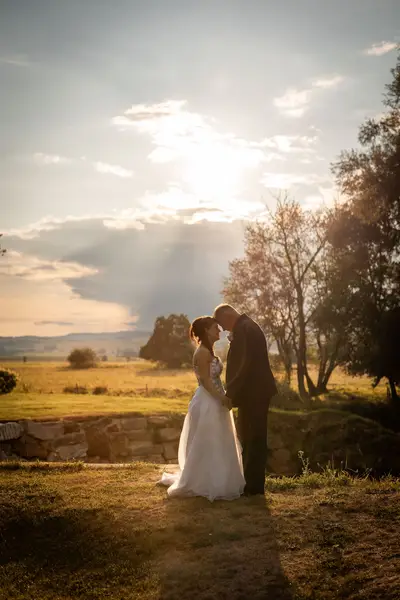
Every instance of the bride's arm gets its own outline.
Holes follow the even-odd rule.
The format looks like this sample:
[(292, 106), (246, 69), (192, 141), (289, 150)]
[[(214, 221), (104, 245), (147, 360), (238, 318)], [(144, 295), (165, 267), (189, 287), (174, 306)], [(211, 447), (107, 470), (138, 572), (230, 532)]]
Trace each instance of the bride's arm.
[(199, 378), (201, 385), (205, 388), (207, 392), (222, 403), (222, 404), (227, 405), (228, 400), (225, 394), (221, 393), (214, 385), (210, 376), (210, 367), (212, 359), (211, 354), (205, 350), (201, 349), (197, 351), (195, 364), (197, 368)]

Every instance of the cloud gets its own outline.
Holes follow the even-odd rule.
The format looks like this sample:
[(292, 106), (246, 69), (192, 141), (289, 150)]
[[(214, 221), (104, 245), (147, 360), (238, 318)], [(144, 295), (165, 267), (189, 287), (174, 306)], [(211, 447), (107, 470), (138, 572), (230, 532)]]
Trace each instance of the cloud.
[(263, 162), (275, 158), (268, 155), (258, 142), (249, 141), (230, 133), (222, 133), (216, 129), (214, 120), (195, 112), (188, 110), (184, 100), (168, 100), (161, 103), (149, 105), (140, 104), (133, 106), (112, 119), (112, 124), (120, 130), (130, 130), (150, 137), (153, 147), (148, 156), (149, 161), (157, 164), (175, 162), (179, 163), (181, 181), (190, 191), (200, 197), (208, 199), (229, 198), (239, 193), (246, 172), (257, 169)]
[(38, 152), (33, 155), (33, 158), (36, 164), (44, 166), (53, 165), (65, 165), (71, 163), (71, 159), (66, 157), (54, 154), (47, 154)]
[(315, 152), (315, 146), (318, 140), (317, 135), (309, 136), (300, 136), (278, 135), (263, 140), (262, 144), (266, 147), (276, 149), (282, 159), (286, 157), (281, 154), (310, 153)]
[(3, 236), (11, 238), (11, 237), (18, 238), (22, 240), (30, 240), (38, 237), (44, 232), (56, 230), (69, 225), (70, 224), (77, 224), (89, 221), (106, 218), (104, 215), (95, 215), (91, 215), (73, 216), (72, 215), (62, 218), (58, 218), (51, 216), (47, 216), (34, 223), (24, 227), (18, 228), (13, 228), (5, 231)]
[(64, 262), (60, 260), (44, 260), (32, 255), (27, 255), (10, 249), (5, 258), (0, 263), (0, 275), (14, 276), (26, 279), (38, 281), (75, 279), (95, 274), (97, 270), (72, 262)]
[[(2, 269), (2, 291), (7, 288), (4, 277), (9, 282), (19, 282), (21, 302), (34, 293), (40, 295), (38, 290), (58, 290), (61, 283), (68, 288), (72, 298), (99, 303), (96, 315), (104, 303), (119, 307), (124, 313), (123, 323), (128, 323), (138, 316), (140, 327), (150, 328), (158, 315), (179, 312), (187, 313), (190, 318), (209, 312), (219, 303), (223, 277), (227, 275), (229, 260), (242, 255), (244, 227), (240, 221), (227, 222), (211, 222), (205, 219), (194, 222), (189, 207), (184, 218), (192, 219), (192, 224), (170, 219), (159, 223), (145, 223), (143, 229), (109, 228), (101, 220), (71, 221), (58, 224), (57, 229), (46, 229), (32, 239), (10, 238), (7, 243), (16, 255), (13, 259), (13, 269)], [(70, 321), (77, 323), (71, 307), (64, 303), (64, 312), (56, 315), (51, 312), (47, 314), (36, 306), (33, 321)], [(104, 321), (108, 311), (104, 308)]]
[(320, 185), (318, 188), (318, 193), (307, 196), (302, 203), (303, 207), (307, 209), (312, 211), (324, 206), (331, 207), (338, 198), (338, 190), (334, 187), (326, 182), (325, 181), (325, 185)]
[(280, 111), (283, 114), (290, 117), (302, 117), (308, 109), (308, 105), (311, 99), (312, 89), (297, 90), (296, 88), (289, 88), (282, 96), (274, 99), (274, 104)]
[[(77, 216), (68, 216), (64, 218), (56, 218), (52, 216), (45, 217), (36, 222), (24, 227), (11, 229), (4, 231), (4, 236), (8, 238), (7, 243), (10, 248), (11, 238), (28, 241), (38, 238), (45, 232), (83, 228), (89, 223), (95, 228), (95, 223), (107, 229), (127, 230), (131, 229), (144, 230), (147, 224), (165, 224), (170, 221), (190, 224), (205, 220), (212, 222), (233, 222), (239, 220), (246, 220), (254, 217), (264, 209), (264, 204), (258, 201), (253, 201), (238, 197), (219, 199), (218, 203), (199, 199), (195, 194), (186, 192), (177, 186), (170, 185), (164, 192), (158, 193), (148, 192), (135, 201), (136, 207), (123, 210)], [(71, 239), (71, 244), (79, 242)]]
[(27, 68), (31, 65), (31, 63), (26, 55), (22, 54), (11, 54), (13, 55), (8, 55), (0, 56), (0, 63), (12, 66)]
[(239, 219), (248, 219), (264, 206), (260, 204), (261, 203), (242, 199), (237, 197), (223, 198), (219, 198), (217, 204), (210, 200), (199, 200), (196, 194), (185, 192), (181, 189), (175, 186), (170, 186), (166, 191), (158, 194), (147, 193), (142, 200), (142, 205), (146, 207), (147, 213), (142, 222), (156, 222), (165, 221), (171, 219), (189, 224), (202, 220), (218, 222), (232, 222)]
[(105, 174), (109, 174), (124, 178), (129, 178), (133, 176), (133, 172), (118, 165), (109, 164), (102, 162), (95, 162), (94, 167), (97, 172)]
[(154, 121), (179, 115), (187, 102), (184, 100), (167, 100), (167, 101), (151, 105), (140, 104), (134, 105), (129, 109), (126, 110), (123, 116), (118, 116), (113, 118), (113, 123), (117, 125), (128, 126), (133, 122), (141, 123), (143, 128), (147, 130), (152, 127)]
[[(171, 185), (164, 193), (146, 193), (137, 208), (105, 214), (73, 216), (62, 219), (47, 217), (28, 227), (7, 232), (8, 258), (0, 263), (0, 284), (4, 298), (0, 300), (1, 314), (11, 314), (7, 325), (9, 334), (36, 333), (53, 335), (70, 331), (110, 331), (124, 329), (137, 320), (140, 328), (151, 328), (157, 316), (174, 312), (184, 312), (191, 318), (211, 311), (221, 300), (220, 292), (230, 261), (243, 254), (244, 220), (266, 209), (263, 203), (249, 203), (234, 197), (231, 206), (198, 200), (195, 195)], [(276, 189), (297, 185), (318, 186), (322, 193), (309, 193), (308, 205), (316, 208), (329, 191), (327, 181), (315, 174), (279, 173), (266, 172), (263, 179), (263, 184)], [(294, 138), (289, 140), (275, 139), (269, 145), (276, 145), (290, 153), (295, 148), (313, 146), (313, 140)]]
[(111, 332), (130, 329), (128, 322), (133, 320), (129, 315), (129, 310), (124, 306), (114, 303), (100, 302), (94, 299), (85, 299), (72, 292), (70, 286), (61, 280), (51, 281), (38, 281), (8, 276), (0, 274), (0, 283), (2, 291), (0, 298), (0, 314), (6, 315), (6, 319), (1, 319), (1, 331), (3, 336), (26, 335), (42, 335), (46, 336), (63, 335), (67, 333), (93, 332)]
[(38, 152), (32, 155), (35, 163), (41, 166), (68, 165), (83, 163), (90, 165), (96, 172), (103, 174), (108, 174), (123, 178), (131, 178), (134, 172), (119, 165), (106, 163), (101, 161), (92, 161), (83, 156), (79, 160), (55, 154), (49, 154)]
[[(264, 164), (286, 161), (290, 155), (315, 153), (315, 147), (318, 139), (315, 131), (310, 135), (297, 136), (277, 135), (259, 140), (247, 140), (230, 133), (223, 133), (217, 130), (215, 121), (189, 110), (184, 100), (170, 100), (158, 104), (133, 106), (122, 114), (113, 118), (111, 123), (121, 130), (130, 130), (150, 137), (153, 147), (147, 157), (153, 163), (178, 163), (181, 184), (170, 186), (168, 190), (154, 199), (151, 195), (143, 200), (143, 205), (151, 208), (158, 217), (183, 219), (182, 210), (199, 207), (183, 221), (193, 223), (203, 219), (217, 221), (249, 218), (265, 208), (258, 202), (244, 201), (245, 192), (244, 183), (248, 172), (256, 173)], [(301, 105), (308, 101), (311, 91), (289, 94), (277, 104), (286, 110), (306, 110)], [(319, 88), (332, 87), (338, 83), (339, 75), (317, 81)], [(124, 218), (115, 222), (107, 221), (108, 226), (121, 228), (128, 227), (128, 219)], [(138, 214), (131, 216), (132, 227), (138, 228)]]
[(273, 189), (280, 189), (287, 190), (298, 185), (314, 185), (319, 183), (326, 182), (326, 178), (327, 177), (315, 174), (304, 174), (282, 173), (267, 172), (263, 174), (261, 182), (265, 187)]
[(33, 324), (41, 326), (51, 325), (54, 325), (62, 327), (70, 327), (74, 325), (75, 324), (71, 321), (57, 321), (41, 320), (43, 321), (38, 321)]
[(333, 88), (339, 84), (345, 79), (340, 75), (336, 74), (334, 75), (321, 77), (312, 81), (310, 87), (299, 89), (292, 87), (287, 89), (287, 91), (281, 96), (274, 99), (274, 105), (278, 108), (282, 115), (293, 118), (301, 118), (309, 110), (310, 104), (315, 93), (319, 90), (325, 90)]
[(372, 44), (370, 47), (366, 48), (363, 52), (365, 55), (372, 56), (381, 56), (390, 52), (394, 50), (398, 47), (398, 43), (386, 41), (380, 41), (382, 42)]
[(332, 76), (318, 79), (313, 82), (313, 87), (317, 88), (328, 89), (335, 87), (344, 81), (344, 77), (340, 75), (334, 75)]

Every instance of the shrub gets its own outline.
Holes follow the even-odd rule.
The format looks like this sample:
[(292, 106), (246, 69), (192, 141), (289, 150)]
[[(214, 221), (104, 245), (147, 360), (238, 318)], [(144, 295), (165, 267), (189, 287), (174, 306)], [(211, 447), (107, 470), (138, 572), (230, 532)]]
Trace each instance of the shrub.
[(17, 375), (11, 371), (5, 369), (0, 370), (0, 394), (7, 394), (11, 392), (17, 385), (18, 379)]
[(71, 394), (71, 393), (80, 394), (87, 394), (88, 392), (87, 388), (84, 386), (78, 386), (78, 384), (74, 385), (76, 386), (68, 386), (64, 387), (63, 392)]
[(72, 351), (68, 357), (68, 361), (71, 367), (77, 369), (86, 369), (91, 368), (96, 366), (97, 360), (97, 356), (94, 350), (90, 348), (77, 348)]
[(108, 392), (108, 387), (106, 386), (96, 386), (93, 390), (92, 394), (93, 393), (95, 395), (106, 395)]
[(276, 394), (272, 400), (272, 407), (289, 410), (304, 410), (307, 406), (296, 391), (289, 386), (286, 382), (277, 381), (278, 394)]

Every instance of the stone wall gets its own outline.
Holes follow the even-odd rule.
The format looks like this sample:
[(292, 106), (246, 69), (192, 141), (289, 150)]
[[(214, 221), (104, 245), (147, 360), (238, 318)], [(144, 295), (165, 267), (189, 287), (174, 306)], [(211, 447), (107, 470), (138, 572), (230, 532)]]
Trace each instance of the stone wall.
[(89, 418), (84, 420), (70, 419), (43, 422), (27, 420), (0, 424), (0, 445), (3, 460), (7, 457), (29, 459), (39, 459), (47, 461), (62, 461), (81, 460), (91, 462), (126, 462), (136, 460), (146, 460), (159, 463), (176, 462), (180, 434), (183, 421), (183, 417), (160, 415), (147, 416), (137, 415), (133, 416)]
[[(0, 460), (19, 459), (53, 461), (65, 461), (80, 460), (92, 463), (146, 461), (158, 463), (176, 463), (180, 433), (182, 428), (184, 416), (160, 414), (153, 415), (133, 414), (104, 417), (72, 418), (49, 421), (24, 420), (0, 423)], [(400, 435), (385, 429), (373, 421), (340, 411), (324, 410), (307, 413), (271, 410), (269, 415), (268, 438), (268, 472), (280, 475), (295, 475), (301, 472), (302, 467), (298, 454), (300, 449), (310, 461), (310, 467), (316, 471), (330, 463), (337, 467), (345, 467), (353, 471), (362, 472), (369, 470), (378, 475), (384, 473), (400, 474)]]

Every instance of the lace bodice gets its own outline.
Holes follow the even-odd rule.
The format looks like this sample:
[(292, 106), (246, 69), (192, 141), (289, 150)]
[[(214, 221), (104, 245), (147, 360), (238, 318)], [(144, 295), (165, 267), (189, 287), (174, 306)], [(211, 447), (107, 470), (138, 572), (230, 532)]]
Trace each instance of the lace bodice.
[[(213, 384), (220, 393), (225, 393), (225, 391), (221, 380), (221, 376), (223, 369), (223, 365), (221, 360), (217, 357), (213, 357), (210, 366), (210, 377)], [(201, 385), (200, 376), (199, 377), (198, 367), (194, 364), (194, 370), (199, 386)]]

